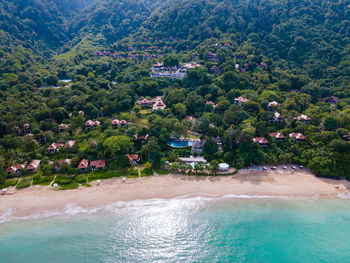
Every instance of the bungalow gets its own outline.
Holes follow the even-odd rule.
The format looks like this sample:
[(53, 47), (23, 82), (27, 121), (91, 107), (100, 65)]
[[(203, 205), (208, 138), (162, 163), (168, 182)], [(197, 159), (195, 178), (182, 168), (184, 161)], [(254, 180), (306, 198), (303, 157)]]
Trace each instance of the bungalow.
[(36, 172), (38, 169), (40, 165), (41, 161), (39, 160), (32, 160), (28, 166), (27, 166), (26, 170), (29, 172)]
[(92, 125), (93, 127), (94, 122), (91, 120), (87, 120), (89, 121), (86, 121), (85, 125), (86, 131), (92, 130), (91, 129)]
[(30, 124), (26, 123), (23, 125), (23, 133), (26, 134), (31, 132), (31, 129)]
[(155, 102), (155, 100), (153, 99), (148, 99), (145, 98), (141, 100), (140, 98), (137, 102), (138, 105), (143, 106), (153, 105)]
[(301, 114), (301, 115), (295, 118), (294, 119), (298, 121), (302, 121), (307, 124), (310, 124), (311, 122), (311, 118), (303, 114)]
[(196, 123), (196, 118), (192, 116), (185, 116), (185, 120), (187, 120), (194, 123), (195, 121)]
[(244, 98), (240, 96), (240, 97), (234, 99), (234, 103), (240, 107), (244, 104), (243, 103), (250, 101), (248, 100), (250, 99)]
[(70, 124), (66, 124), (62, 123), (59, 125), (59, 132), (63, 132), (65, 129), (69, 129), (70, 128)]
[(59, 148), (64, 146), (64, 144), (60, 143), (52, 143), (48, 148), (48, 153), (57, 153), (59, 149)]
[(280, 113), (276, 112), (275, 112), (273, 117), (271, 119), (270, 117), (269, 123), (273, 124), (278, 123), (283, 123), (284, 119), (282, 115)]
[(85, 115), (84, 111), (80, 110), (79, 112), (79, 116), (80, 115), (84, 116)]
[(120, 126), (124, 126), (128, 123), (127, 122), (126, 120), (120, 120)]
[(136, 133), (134, 136), (134, 140), (138, 140), (147, 141), (149, 138), (149, 134), (138, 136)]
[(206, 105), (212, 105), (213, 108), (216, 108), (217, 106), (218, 105), (213, 102), (208, 100), (206, 100)]
[(273, 101), (269, 103), (267, 107), (268, 112), (269, 111), (272, 111), (276, 108), (280, 106), (280, 104), (278, 102), (274, 101)]
[(304, 142), (306, 138), (305, 137), (302, 133), (291, 133), (290, 132), (289, 137), (294, 139), (295, 141), (300, 142)]
[(66, 142), (65, 147), (67, 148), (71, 148), (75, 145), (76, 141), (70, 140)]
[(96, 129), (99, 125), (100, 127), (100, 122), (96, 120), (96, 121), (93, 122), (93, 129)]
[(57, 161), (58, 165), (63, 164), (61, 163), (66, 163), (69, 167), (71, 164), (71, 159), (67, 159), (69, 158), (63, 160), (59, 160)]
[(112, 126), (113, 128), (117, 128), (120, 124), (120, 121), (118, 119), (114, 119), (113, 121), (112, 119)]
[(79, 171), (84, 172), (82, 171), (86, 171), (89, 165), (89, 161), (86, 159), (82, 159), (79, 164), (78, 167)]
[(137, 165), (139, 163), (140, 159), (138, 155), (134, 154), (127, 154), (126, 156), (129, 160), (129, 162), (133, 165)]
[(213, 65), (210, 70), (212, 74), (221, 75), (222, 74), (222, 70), (218, 67), (219, 66)]
[(153, 111), (157, 110), (162, 109), (162, 110), (166, 108), (166, 106), (161, 97), (156, 97), (156, 99), (155, 97), (156, 101), (153, 105), (152, 109)]
[(21, 173), (21, 169), (24, 169), (25, 168), (25, 164), (15, 164), (15, 165), (8, 167), (6, 171), (9, 175), (11, 174), (15, 174), (20, 175)]
[(101, 160), (103, 159), (99, 160), (96, 160), (91, 162), (90, 165), (91, 170), (101, 170), (105, 168), (105, 160)]
[(208, 51), (207, 58), (208, 61), (219, 62), (219, 59), (215, 53), (209, 52)]
[(267, 148), (269, 143), (267, 139), (263, 137), (256, 137), (252, 139), (254, 143), (257, 143), (261, 146), (265, 148)]
[(269, 136), (275, 138), (276, 142), (283, 142), (285, 138), (285, 137), (282, 133), (278, 132), (275, 132), (268, 134), (271, 135)]

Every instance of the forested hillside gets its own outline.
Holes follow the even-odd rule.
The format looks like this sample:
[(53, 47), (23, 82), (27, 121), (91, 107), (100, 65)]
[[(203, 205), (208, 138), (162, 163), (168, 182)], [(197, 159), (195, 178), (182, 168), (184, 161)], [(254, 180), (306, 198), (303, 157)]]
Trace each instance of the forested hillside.
[[(77, 174), (76, 166), (83, 157), (89, 160), (100, 158), (112, 160), (108, 168), (113, 169), (128, 166), (125, 153), (138, 153), (142, 162), (151, 162), (154, 167), (165, 167), (166, 161), (177, 164), (179, 156), (198, 154), (189, 148), (171, 149), (167, 142), (181, 138), (189, 138), (201, 141), (204, 157), (210, 162), (226, 162), (238, 168), (254, 164), (296, 163), (311, 168), (317, 175), (349, 178), (350, 152), (350, 1), (282, 0), (237, 0), (233, 1), (205, 0), (170, 1), (153, 0), (19, 1), (5, 1), (0, 2), (0, 168), (5, 169), (9, 165), (26, 162), (35, 158), (42, 161), (45, 172), (56, 173), (51, 163), (63, 158), (73, 159), (70, 174)], [(64, 143), (68, 140), (78, 141), (73, 150), (64, 150), (58, 155), (47, 154), (47, 147), (54, 142)], [(110, 145), (120, 141), (128, 141), (126, 151)], [(90, 131), (84, 126), (92, 120), (97, 121), (96, 127)], [(127, 124), (117, 127), (111, 120), (125, 120)], [(151, 104), (156, 101), (161, 103), (159, 108)]]

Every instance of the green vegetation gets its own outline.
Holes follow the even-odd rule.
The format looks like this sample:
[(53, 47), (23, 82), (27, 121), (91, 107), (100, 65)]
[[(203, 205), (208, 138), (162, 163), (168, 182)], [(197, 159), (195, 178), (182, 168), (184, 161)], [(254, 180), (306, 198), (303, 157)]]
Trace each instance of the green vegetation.
[(15, 186), (18, 182), (20, 180), (16, 178), (14, 179), (9, 179), (5, 181), (1, 186), (0, 184), (0, 188), (6, 188), (11, 186)]
[[(213, 175), (217, 174), (219, 162), (226, 162), (237, 168), (252, 165), (287, 163), (296, 163), (311, 168), (317, 175), (338, 178), (350, 178), (350, 76), (349, 1), (283, 0), (241, 1), (197, 0), (163, 1), (151, 0), (18, 1), (3, 0), (0, 4), (0, 168), (0, 185), (6, 185), (8, 175), (3, 172), (10, 166), (41, 159), (39, 171), (33, 175), (33, 184), (48, 184), (57, 173), (55, 181), (62, 189), (70, 189), (94, 180), (122, 176), (132, 163), (125, 154), (137, 154), (139, 158), (133, 161), (146, 165), (140, 176), (152, 176), (154, 168), (159, 174), (164, 174), (165, 162), (178, 163), (180, 157), (203, 155), (210, 163), (208, 169)], [(183, 78), (150, 78), (151, 67), (161, 61), (168, 67), (176, 67), (195, 60), (200, 66), (187, 70)], [(170, 138), (199, 138), (203, 144), (191, 152), (191, 148), (173, 149), (167, 146)], [(105, 170), (79, 174), (77, 167), (81, 159), (106, 160)], [(152, 110), (152, 105), (138, 105), (138, 99), (152, 99), (160, 95), (167, 108), (162, 110)], [(201, 174), (206, 170), (201, 164), (193, 167), (180, 163), (168, 169)], [(72, 147), (60, 146), (57, 153), (48, 153), (48, 146), (56, 142), (65, 144), (70, 139), (77, 143)], [(85, 123), (89, 120), (100, 122), (96, 127), (86, 128)], [(30, 186), (30, 179), (22, 179), (16, 187)], [(271, 132), (284, 134), (284, 141), (277, 141)], [(305, 140), (290, 138), (291, 133), (303, 134)], [(8, 176), (29, 176), (23, 169)], [(127, 121), (121, 125), (111, 123), (114, 119)], [(129, 176), (138, 176), (134, 170), (130, 170)], [(241, 103), (237, 102), (238, 97), (247, 98)], [(70, 158), (70, 164), (58, 162)], [(23, 124), (30, 124), (27, 130)], [(254, 143), (253, 138), (261, 138)], [(259, 143), (264, 136), (264, 143)]]
[(32, 181), (32, 179), (30, 178), (24, 178), (22, 179), (17, 183), (16, 188), (19, 189), (25, 188), (29, 187)]

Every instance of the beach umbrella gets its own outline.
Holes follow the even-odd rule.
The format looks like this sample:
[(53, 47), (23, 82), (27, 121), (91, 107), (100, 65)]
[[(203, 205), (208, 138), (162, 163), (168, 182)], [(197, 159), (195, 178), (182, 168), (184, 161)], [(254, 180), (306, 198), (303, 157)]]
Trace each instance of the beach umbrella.
[(126, 180), (126, 178), (124, 177), (122, 177), (122, 182), (125, 182)]
[(2, 193), (5, 194), (7, 191), (7, 189), (2, 189)]
[(97, 185), (100, 185), (101, 181), (102, 180), (97, 180)]
[(59, 187), (58, 186), (57, 183), (53, 184), (54, 189), (55, 188)]

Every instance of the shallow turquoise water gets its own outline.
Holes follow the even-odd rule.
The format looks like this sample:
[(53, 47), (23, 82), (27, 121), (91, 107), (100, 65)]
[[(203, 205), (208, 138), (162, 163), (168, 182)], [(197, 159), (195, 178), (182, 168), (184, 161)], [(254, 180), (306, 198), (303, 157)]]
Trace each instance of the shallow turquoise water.
[(176, 148), (181, 148), (188, 147), (193, 145), (193, 142), (189, 141), (171, 141), (167, 144), (170, 146)]
[(246, 199), (228, 198), (218, 199), (190, 198), (185, 199), (136, 201), (127, 203), (119, 203), (93, 211), (86, 211), (73, 207), (68, 207), (63, 215), (42, 219), (9, 222), (0, 225), (0, 262), (310, 262), (350, 262), (350, 200), (306, 200), (268, 199)]

